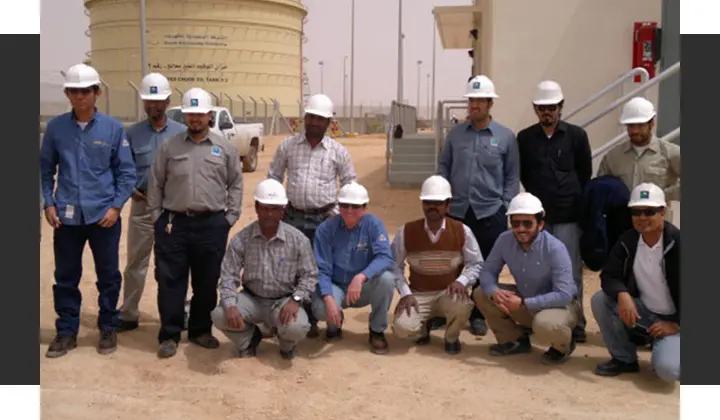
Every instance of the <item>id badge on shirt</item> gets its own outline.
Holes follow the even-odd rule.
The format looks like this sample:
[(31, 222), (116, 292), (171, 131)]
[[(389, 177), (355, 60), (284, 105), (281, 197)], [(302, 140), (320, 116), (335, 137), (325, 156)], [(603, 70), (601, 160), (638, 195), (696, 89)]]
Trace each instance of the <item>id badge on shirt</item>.
[(68, 219), (74, 219), (74, 206), (70, 205), (67, 205), (65, 211), (65, 217)]

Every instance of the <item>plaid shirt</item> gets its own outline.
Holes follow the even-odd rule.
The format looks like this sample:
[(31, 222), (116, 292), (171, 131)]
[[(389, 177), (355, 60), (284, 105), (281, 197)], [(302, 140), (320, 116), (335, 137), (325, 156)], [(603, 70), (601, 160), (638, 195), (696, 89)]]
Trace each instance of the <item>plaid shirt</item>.
[(224, 309), (236, 304), (237, 289), (241, 285), (253, 294), (262, 298), (277, 299), (297, 294), (304, 300), (308, 300), (315, 289), (318, 279), (318, 270), (310, 242), (303, 233), (282, 221), (274, 238), (268, 240), (262, 234), (257, 220), (246, 227), (233, 237), (222, 262), (219, 290)]
[(300, 210), (318, 209), (335, 203), (338, 189), (337, 181), (339, 177), (340, 187), (356, 180), (357, 176), (348, 151), (342, 144), (327, 136), (313, 149), (305, 138), (304, 132), (297, 135), (286, 138), (279, 146), (271, 163), (268, 172), (268, 178), (273, 178), (283, 183), (286, 170), (288, 175), (287, 192), (288, 198), (292, 206)]

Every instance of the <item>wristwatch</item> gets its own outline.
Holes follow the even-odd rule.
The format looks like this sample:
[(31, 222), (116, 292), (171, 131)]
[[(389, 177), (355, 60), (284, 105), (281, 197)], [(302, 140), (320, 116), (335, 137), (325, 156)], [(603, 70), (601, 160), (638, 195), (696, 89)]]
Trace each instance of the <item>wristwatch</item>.
[(302, 298), (298, 295), (293, 295), (292, 298), (296, 303), (300, 304), (302, 302)]

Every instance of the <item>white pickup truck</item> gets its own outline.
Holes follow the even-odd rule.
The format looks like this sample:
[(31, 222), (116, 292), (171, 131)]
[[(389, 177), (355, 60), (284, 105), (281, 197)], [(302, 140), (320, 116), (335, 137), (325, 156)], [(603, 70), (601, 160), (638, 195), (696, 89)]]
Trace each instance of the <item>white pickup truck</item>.
[[(244, 172), (254, 172), (257, 168), (259, 151), (264, 151), (264, 143), (263, 139), (264, 131), (264, 126), (262, 123), (240, 124), (235, 123), (228, 109), (223, 107), (213, 107), (212, 110), (213, 117), (210, 126), (211, 130), (222, 136), (235, 145), (240, 155)], [(184, 117), (179, 106), (167, 109), (167, 117), (184, 124)]]

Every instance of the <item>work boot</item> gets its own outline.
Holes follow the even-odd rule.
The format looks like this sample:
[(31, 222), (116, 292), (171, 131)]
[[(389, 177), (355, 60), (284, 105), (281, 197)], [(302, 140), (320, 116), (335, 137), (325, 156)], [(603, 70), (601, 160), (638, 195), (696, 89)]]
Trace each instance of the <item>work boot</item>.
[(217, 349), (220, 345), (219, 340), (209, 333), (205, 333), (195, 337), (189, 338), (190, 342), (207, 349)]
[(485, 320), (481, 318), (470, 319), (469, 332), (476, 336), (485, 336), (487, 333), (487, 326)]
[(333, 342), (341, 340), (343, 335), (342, 330), (342, 326), (344, 323), (344, 313), (341, 314), (341, 322), (340, 327), (332, 324), (327, 324), (326, 331), (326, 342)]
[(438, 330), (442, 328), (446, 325), (446, 319), (442, 317), (431, 317), (427, 322), (428, 327), (429, 331)]
[(442, 318), (432, 318), (426, 322), (423, 326), (423, 336), (415, 340), (415, 344), (419, 346), (427, 345), (430, 343), (431, 337), (430, 332), (433, 328), (431, 321), (440, 319)]
[(56, 358), (62, 356), (66, 354), (77, 347), (77, 335), (69, 336), (64, 336), (56, 335), (53, 339), (48, 348), (46, 355), (47, 358)]
[(571, 339), (570, 349), (567, 353), (563, 353), (551, 346), (542, 356), (542, 363), (549, 365), (557, 365), (565, 363), (569, 358), (576, 348), (576, 344), (574, 339)]
[(495, 344), (490, 347), (489, 354), (493, 356), (506, 356), (531, 352), (532, 348), (529, 337), (524, 336), (519, 339), (514, 341), (510, 341), (503, 343)]
[(237, 349), (237, 353), (238, 357), (243, 358), (249, 358), (257, 356), (257, 349), (262, 341), (263, 337), (261, 330), (256, 326), (255, 326), (252, 338), (247, 348), (243, 349)]
[(319, 329), (317, 323), (312, 323), (310, 329), (306, 335), (306, 338), (315, 338), (319, 337)]
[(296, 347), (293, 347), (293, 348), (287, 351), (280, 350), (280, 354), (283, 359), (288, 360), (293, 360), (296, 356)]
[(117, 336), (115, 331), (101, 331), (97, 349), (98, 353), (105, 355), (113, 353), (117, 350)]
[(389, 347), (386, 339), (384, 333), (380, 333), (374, 332), (370, 329), (369, 338), (369, 343), (371, 347), (371, 352), (378, 354), (385, 354), (389, 352)]
[(587, 337), (585, 329), (580, 327), (575, 327), (572, 332), (573, 338), (574, 339), (576, 343), (586, 343), (587, 339)]
[(169, 358), (175, 355), (177, 351), (178, 344), (173, 340), (166, 340), (161, 343), (157, 354), (159, 358)]
[(116, 330), (117, 333), (120, 333), (134, 330), (138, 328), (139, 326), (139, 322), (137, 321), (132, 321), (120, 320), (118, 328)]
[(594, 372), (597, 376), (612, 377), (617, 376), (624, 373), (634, 373), (639, 372), (639, 365), (636, 361), (631, 363), (623, 362), (614, 358), (609, 361), (604, 363), (599, 364), (595, 367)]
[(451, 355), (455, 355), (460, 353), (461, 351), (461, 344), (459, 340), (458, 341), (452, 342), (445, 341), (445, 352)]

